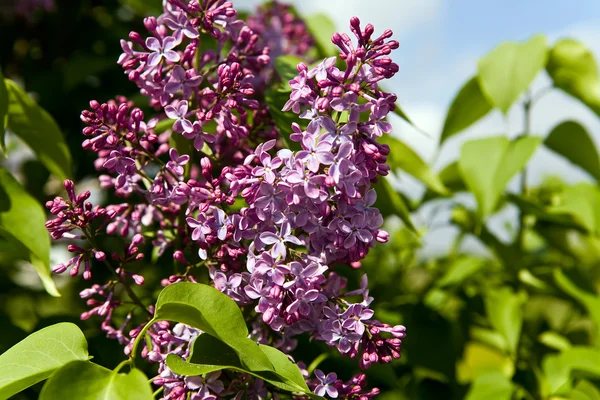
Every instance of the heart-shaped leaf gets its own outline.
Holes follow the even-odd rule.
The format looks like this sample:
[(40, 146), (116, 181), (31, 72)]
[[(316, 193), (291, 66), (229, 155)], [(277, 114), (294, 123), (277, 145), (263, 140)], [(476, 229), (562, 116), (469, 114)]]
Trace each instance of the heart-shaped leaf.
[(463, 145), (458, 164), (463, 180), (474, 194), (478, 203), (478, 212), (480, 217), (484, 217), (494, 211), (500, 197), (506, 186), (516, 173), (524, 167), (539, 145), (542, 140), (538, 137), (527, 136), (511, 141), (504, 137), (493, 137), (469, 141)]
[(596, 62), (593, 55), (592, 51), (583, 44), (573, 39), (562, 39), (557, 42), (551, 50), (546, 68), (556, 87), (557, 87), (586, 104), (593, 112), (600, 116), (600, 79)]
[(486, 115), (492, 108), (492, 106), (483, 94), (477, 77), (473, 77), (463, 86), (455, 97), (450, 107), (446, 116), (440, 139), (440, 145), (444, 143), (447, 139), (465, 129)]
[(478, 62), (478, 79), (482, 90), (490, 103), (506, 113), (512, 104), (518, 99), (519, 95), (527, 89), (540, 70), (546, 65), (548, 54), (546, 39), (543, 35), (536, 35), (528, 41), (523, 43), (507, 42), (501, 44)]
[(300, 370), (287, 356), (276, 349), (265, 345), (260, 345), (260, 350), (269, 358), (273, 365), (273, 369), (269, 371), (252, 371), (243, 366), (248, 363), (243, 359), (248, 357), (247, 353), (239, 353), (216, 338), (209, 335), (202, 334), (193, 342), (191, 355), (187, 361), (176, 355), (172, 354), (167, 357), (167, 364), (172, 371), (183, 376), (191, 376), (204, 375), (216, 371), (226, 369), (234, 370), (250, 374), (264, 380), (281, 389), (291, 392), (298, 392), (305, 393), (312, 397), (319, 397), (312, 394), (306, 384)]
[(598, 180), (600, 180), (600, 158), (594, 142), (587, 131), (582, 125), (575, 121), (565, 121), (556, 126), (545, 140), (544, 145), (558, 154), (564, 157), (572, 163), (580, 167)]
[(154, 398), (151, 387), (145, 374), (138, 369), (134, 369), (126, 374), (116, 372), (86, 361), (75, 361), (68, 364), (56, 372), (46, 383), (42, 389), (39, 399), (44, 400), (69, 399), (88, 400), (150, 400)]
[(80, 360), (88, 362), (87, 342), (81, 330), (75, 325), (71, 323), (60, 323), (45, 328), (30, 335), (12, 347), (0, 356), (0, 398), (5, 399), (10, 397), (26, 388), (46, 379), (56, 370), (73, 361)]
[(26, 247), (30, 253), (30, 261), (38, 274), (47, 292), (54, 296), (60, 296), (50, 275), (49, 257), (50, 249), (50, 238), (45, 226), (46, 219), (44, 211), (40, 204), (28, 194), (25, 190), (8, 171), (0, 168), (0, 234), (8, 236), (8, 240), (16, 240)]
[(257, 344), (247, 338), (248, 330), (244, 318), (238, 305), (229, 297), (213, 287), (202, 284), (187, 282), (180, 282), (168, 286), (161, 291), (156, 303), (154, 321), (167, 320), (180, 322), (197, 328), (220, 340), (235, 350), (240, 357), (244, 354), (245, 367), (252, 371), (272, 370), (273, 366), (266, 355), (262, 352)]

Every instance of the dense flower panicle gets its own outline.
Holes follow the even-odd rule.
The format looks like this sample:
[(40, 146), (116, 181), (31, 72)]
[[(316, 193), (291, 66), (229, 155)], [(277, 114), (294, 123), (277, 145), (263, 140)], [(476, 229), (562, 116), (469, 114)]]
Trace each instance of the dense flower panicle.
[[(129, 286), (145, 284), (144, 276), (136, 271), (148, 245), (154, 246), (154, 258), (171, 254), (176, 271), (161, 274), (162, 286), (182, 281), (196, 282), (194, 275), (199, 267), (206, 267), (212, 284), (254, 315), (250, 337), (260, 343), (273, 345), (289, 354), (297, 346), (296, 335), (307, 334), (358, 360), (361, 368), (399, 358), (405, 327), (388, 325), (375, 319), (366, 274), (359, 289), (350, 291), (336, 264), (348, 264), (355, 269), (375, 244), (388, 241), (372, 184), (390, 171), (385, 159), (391, 149), (377, 140), (392, 129), (385, 116), (395, 108), (396, 95), (380, 91), (378, 81), (392, 77), (399, 69), (388, 56), (399, 44), (390, 39), (391, 30), (374, 39), (371, 24), (361, 29), (358, 17), (351, 20), (354, 43), (347, 34), (333, 34), (332, 40), (340, 49), (339, 57), (329, 57), (310, 69), (304, 62), (297, 65), (298, 76), (289, 81), (290, 96), (282, 110), (298, 114), (301, 122), (290, 125), (290, 139), (298, 144), (297, 152), (282, 147), (282, 136), (263, 97), (267, 87), (278, 79), (273, 68), (273, 56), (291, 54), (305, 57), (315, 43), (302, 20), (287, 6), (274, 2), (244, 23), (230, 3), (222, 0), (164, 1), (164, 14), (143, 20), (149, 36), (133, 32), (121, 44), (124, 51), (118, 61), (131, 81), (135, 82), (158, 114), (147, 122), (143, 112), (122, 96), (102, 104), (93, 100), (82, 114), (84, 148), (96, 152), (101, 188), (111, 190), (124, 201), (101, 208), (85, 202), (90, 193), (75, 195), (72, 181), (65, 182), (69, 200), (58, 198), (46, 205), (57, 218), (46, 223), (53, 238), (86, 239), (89, 245), (70, 244), (69, 248), (77, 256), (53, 269), (58, 274), (68, 269), (75, 276), (83, 265), (85, 279), (91, 279), (90, 264), (101, 262), (114, 271), (114, 279), (104, 284), (95, 284), (81, 293), (90, 309), (81, 316), (84, 320), (93, 316), (103, 317), (102, 329), (131, 351), (133, 342), (153, 313), (153, 307), (139, 300)], [(141, 355), (160, 366), (154, 383), (163, 387), (163, 399), (265, 398), (276, 393), (263, 381), (249, 376), (214, 373), (203, 377), (181, 377), (169, 370), (165, 361), (167, 353), (187, 358), (191, 341), (203, 332), (181, 324), (160, 323), (154, 324), (148, 332), (152, 345), (144, 347)], [(363, 373), (344, 383), (333, 373), (316, 372), (316, 379), (305, 376), (315, 393), (341, 399), (369, 399), (379, 392), (366, 389)], [(95, 247), (97, 232), (122, 237), (124, 250), (107, 255)], [(124, 290), (136, 306), (120, 298)], [(143, 309), (143, 317), (134, 313), (135, 307)], [(202, 46), (206, 40), (216, 46)]]

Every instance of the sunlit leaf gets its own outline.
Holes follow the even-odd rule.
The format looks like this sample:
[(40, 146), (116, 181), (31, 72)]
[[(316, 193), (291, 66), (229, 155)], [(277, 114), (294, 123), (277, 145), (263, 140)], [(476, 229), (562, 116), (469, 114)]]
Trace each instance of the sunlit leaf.
[(498, 372), (506, 377), (510, 377), (515, 372), (514, 364), (510, 357), (487, 345), (476, 342), (468, 342), (465, 347), (462, 359), (458, 362), (457, 369), (457, 378), (460, 383), (467, 383), (473, 381), (480, 375), (490, 372)]
[(500, 372), (491, 372), (479, 375), (470, 388), (464, 400), (510, 400), (514, 389), (512, 382)]
[(437, 286), (446, 286), (457, 285), (462, 283), (481, 269), (485, 264), (484, 260), (470, 257), (461, 257), (452, 262), (443, 276), (435, 282)]
[(553, 349), (561, 351), (567, 350), (572, 346), (568, 339), (561, 335), (556, 332), (550, 331), (545, 331), (538, 336), (539, 341), (545, 345)]
[(338, 52), (337, 47), (331, 41), (331, 36), (336, 30), (333, 22), (326, 14), (319, 13), (303, 18), (310, 32), (314, 38), (316, 46), (322, 58), (333, 56)]
[(46, 379), (55, 371), (68, 363), (77, 360), (88, 361), (87, 342), (82, 332), (76, 325), (69, 323), (60, 323), (45, 328), (30, 335), (12, 347), (0, 356), (0, 398), (5, 399), (37, 383)]
[(68, 364), (56, 372), (46, 383), (42, 389), (39, 399), (44, 400), (69, 399), (88, 400), (150, 400), (154, 398), (152, 390), (147, 378), (144, 373), (137, 369), (133, 369), (128, 373), (119, 373), (86, 361), (75, 361)]
[(595, 322), (596, 340), (596, 346), (600, 347), (600, 298), (597, 294), (588, 292), (583, 290), (577, 286), (563, 273), (561, 269), (558, 268), (554, 270), (554, 279), (559, 288), (569, 295), (571, 296), (586, 308), (591, 318)]
[(463, 86), (454, 99), (450, 107), (446, 116), (440, 139), (440, 146), (449, 138), (467, 128), (487, 114), (492, 108), (492, 107), (482, 92), (477, 77), (473, 77)]
[(485, 306), (487, 315), (493, 328), (502, 334), (507, 344), (507, 348), (512, 354), (516, 354), (523, 322), (523, 305), (526, 299), (525, 292), (515, 293), (508, 287), (501, 288), (487, 290), (485, 296)]
[(276, 374), (284, 379), (286, 383), (295, 385), (296, 387), (301, 388), (303, 392), (310, 392), (310, 391), (306, 383), (298, 366), (291, 361), (287, 355), (277, 349), (276, 348), (264, 345), (260, 345), (260, 348), (266, 355), (272, 363)]
[(525, 136), (510, 142), (506, 137), (491, 137), (469, 141), (463, 145), (458, 164), (463, 180), (474, 194), (478, 204), (478, 210), (480, 217), (485, 217), (495, 210), (499, 199), (506, 186), (516, 173), (524, 167), (537, 148), (541, 141), (540, 137)]
[(552, 354), (547, 356), (543, 361), (542, 365), (548, 388), (550, 394), (563, 394), (567, 393), (571, 390), (572, 384), (571, 380), (573, 372), (579, 372), (583, 373), (587, 376), (600, 377), (600, 350), (590, 347), (579, 346), (572, 347), (558, 354)]
[[(284, 55), (276, 58), (274, 64), (276, 70), (279, 75), (284, 83), (284, 87), (288, 87), (288, 82), (296, 77), (299, 73), (296, 67), (302, 60), (296, 56), (288, 55)], [(291, 91), (291, 88), (288, 89)]]
[(586, 229), (589, 233), (596, 234), (600, 233), (600, 191), (597, 186), (584, 182), (565, 187), (559, 204), (548, 208), (548, 212), (562, 216), (567, 215), (573, 218), (575, 222)]
[(269, 359), (273, 365), (273, 369), (269, 371), (253, 371), (244, 367), (246, 354), (240, 354), (230, 347), (216, 338), (209, 335), (200, 335), (193, 343), (192, 355), (187, 362), (180, 357), (172, 354), (167, 357), (167, 364), (172, 371), (180, 375), (189, 376), (204, 375), (208, 373), (225, 369), (246, 373), (260, 378), (283, 390), (294, 392), (310, 393), (298, 366), (291, 362), (287, 356), (278, 350), (268, 346), (260, 345), (260, 349)]
[(479, 61), (478, 68), (478, 78), (482, 91), (489, 101), (505, 113), (518, 98), (529, 86), (538, 73), (545, 67), (548, 56), (547, 44), (544, 35), (538, 35), (523, 43), (507, 42), (501, 44)]
[(569, 393), (568, 398), (571, 400), (600, 400), (600, 390), (594, 385), (590, 382), (586, 380), (580, 380), (572, 391)]
[(50, 238), (45, 226), (46, 218), (43, 209), (39, 203), (27, 193), (8, 171), (0, 168), (0, 234), (7, 236), (19, 242), (27, 248), (31, 254), (30, 260), (48, 293), (54, 296), (60, 296), (50, 275), (49, 257), (50, 249)]
[(247, 338), (248, 330), (243, 316), (240, 309), (234, 301), (222, 292), (208, 285), (188, 282), (181, 282), (167, 286), (161, 291), (156, 304), (154, 321), (167, 320), (180, 322), (197, 328), (217, 338), (231, 347), (239, 354), (244, 354), (243, 362), (247, 362), (245, 367), (251, 370), (272, 370), (273, 366), (266, 355), (260, 350), (258, 345)]
[(592, 51), (583, 44), (573, 39), (560, 39), (551, 50), (546, 68), (556, 87), (557, 87), (586, 104), (590, 109), (598, 115), (600, 115), (600, 78), (598, 74), (598, 67), (593, 55)]

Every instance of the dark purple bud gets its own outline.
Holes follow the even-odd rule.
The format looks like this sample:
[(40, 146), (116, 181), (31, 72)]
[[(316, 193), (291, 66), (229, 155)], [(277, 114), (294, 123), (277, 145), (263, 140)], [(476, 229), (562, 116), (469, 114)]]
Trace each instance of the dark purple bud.
[(177, 261), (185, 265), (189, 265), (189, 263), (181, 250), (176, 250), (173, 255), (173, 258)]

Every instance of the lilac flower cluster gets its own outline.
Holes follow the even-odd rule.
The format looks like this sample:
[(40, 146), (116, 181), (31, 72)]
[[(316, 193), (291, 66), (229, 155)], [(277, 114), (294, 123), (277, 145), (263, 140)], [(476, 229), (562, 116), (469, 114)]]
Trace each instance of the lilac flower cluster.
[[(401, 338), (405, 335), (403, 326), (392, 327), (374, 320), (365, 279), (364, 300), (360, 303), (350, 303), (342, 299), (343, 283), (338, 275), (329, 271), (329, 265), (336, 262), (358, 264), (374, 243), (387, 241), (388, 234), (380, 229), (383, 219), (378, 209), (373, 206), (377, 194), (370, 187), (379, 175), (386, 175), (390, 169), (385, 163), (390, 147), (376, 143), (376, 139), (391, 130), (390, 124), (383, 119), (395, 106), (395, 95), (379, 91), (377, 83), (382, 79), (391, 77), (399, 68), (386, 56), (399, 45), (394, 41), (385, 41), (391, 34), (390, 30), (372, 41), (373, 26), (369, 25), (361, 32), (359, 19), (353, 18), (350, 24), (359, 44), (354, 48), (349, 37), (335, 34), (332, 39), (340, 48), (346, 64), (346, 71), (338, 70), (335, 57), (325, 60), (311, 70), (302, 63), (298, 65), (299, 75), (290, 81), (292, 92), (283, 110), (292, 110), (310, 121), (305, 130), (294, 123), (291, 139), (300, 143), (302, 150), (295, 152), (282, 148), (274, 156), (270, 152), (276, 145), (275, 140), (264, 142), (236, 168), (224, 171), (233, 195), (241, 194), (249, 206), (229, 218), (234, 241), (250, 240), (246, 273), (233, 272), (228, 279), (219, 272), (212, 273), (213, 279), (228, 283), (216, 286), (243, 305), (258, 300), (255, 310), (262, 314), (263, 322), (289, 337), (306, 331), (352, 357), (361, 353), (361, 366), (366, 369), (372, 362), (388, 362), (400, 356)], [(383, 331), (389, 333), (392, 338), (382, 338)]]
[[(113, 191), (123, 202), (100, 208), (86, 203), (89, 193), (75, 195), (72, 181), (65, 182), (69, 200), (57, 198), (47, 205), (57, 218), (46, 223), (53, 238), (84, 239), (88, 244), (71, 244), (68, 249), (78, 255), (53, 271), (77, 274), (84, 264), (84, 279), (91, 279), (91, 264), (101, 262), (112, 271), (115, 279), (80, 292), (90, 308), (81, 318), (103, 317), (102, 329), (131, 352), (133, 342), (153, 313), (153, 298), (141, 300), (130, 285), (144, 286), (142, 246), (153, 245), (156, 259), (173, 259), (174, 271), (160, 272), (162, 286), (181, 281), (193, 281), (207, 268), (212, 285), (232, 298), (253, 317), (251, 337), (260, 343), (272, 344), (288, 354), (297, 346), (295, 336), (305, 333), (336, 348), (340, 353), (359, 358), (361, 368), (398, 359), (405, 328), (376, 321), (365, 275), (359, 290), (346, 290), (347, 282), (335, 265), (349, 264), (356, 269), (373, 245), (388, 241), (372, 184), (390, 171), (385, 161), (390, 149), (376, 140), (392, 130), (385, 116), (395, 108), (396, 96), (379, 90), (379, 80), (391, 78), (399, 70), (388, 54), (399, 45), (388, 30), (375, 39), (370, 23), (363, 30), (357, 17), (350, 20), (356, 43), (347, 35), (333, 34), (332, 40), (340, 49), (339, 57), (328, 57), (312, 69), (303, 63), (297, 65), (298, 76), (289, 81), (290, 96), (282, 111), (298, 114), (299, 120), (290, 127), (276, 126), (264, 94), (279, 79), (273, 68), (272, 55), (289, 54), (304, 56), (315, 44), (305, 25), (289, 8), (275, 2), (245, 22), (239, 19), (231, 3), (223, 0), (167, 0), (162, 16), (145, 18), (148, 38), (132, 31), (118, 62), (157, 111), (157, 116), (145, 122), (144, 112), (122, 97), (101, 104), (95, 101), (82, 113), (84, 148), (96, 152), (101, 188)], [(148, 332), (152, 345), (144, 347), (141, 355), (160, 365), (155, 384), (162, 387), (164, 400), (265, 397), (278, 391), (251, 376), (213, 373), (205, 377), (180, 377), (168, 369), (164, 360), (170, 352), (187, 358), (191, 341), (201, 332), (184, 325), (153, 324)], [(337, 399), (369, 399), (379, 392), (365, 389), (365, 377), (361, 374), (344, 383), (333, 374), (325, 376), (319, 370), (316, 381), (306, 377), (313, 390)], [(106, 255), (98, 246), (97, 233), (120, 236), (124, 242), (123, 252)], [(283, 146), (288, 127), (300, 150), (294, 151)], [(122, 301), (122, 287), (131, 301)]]

